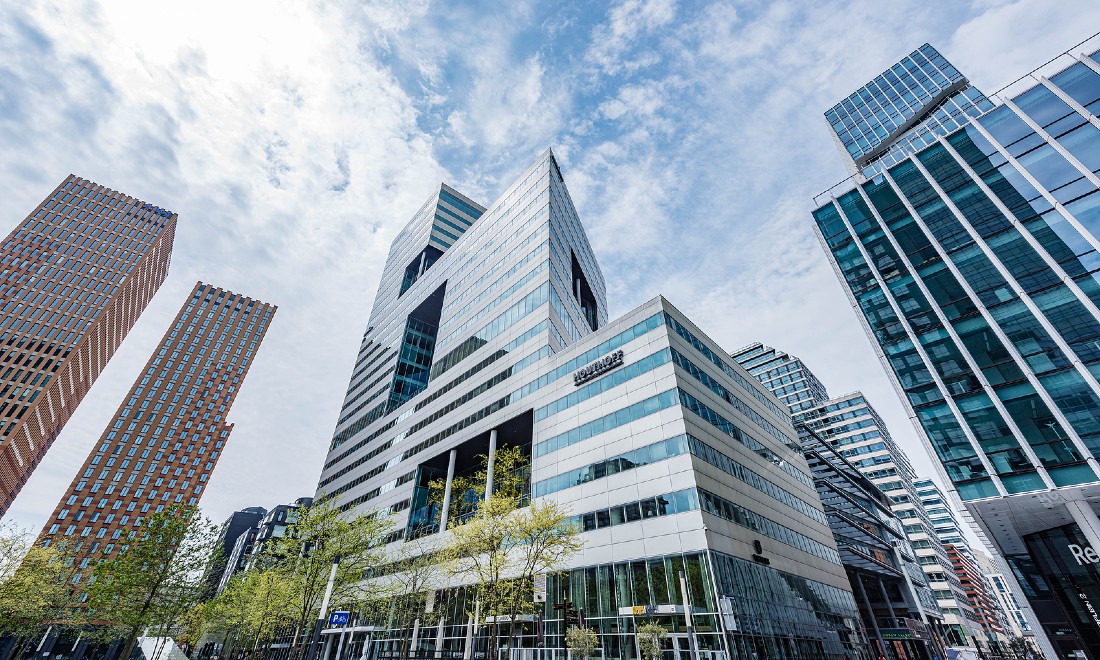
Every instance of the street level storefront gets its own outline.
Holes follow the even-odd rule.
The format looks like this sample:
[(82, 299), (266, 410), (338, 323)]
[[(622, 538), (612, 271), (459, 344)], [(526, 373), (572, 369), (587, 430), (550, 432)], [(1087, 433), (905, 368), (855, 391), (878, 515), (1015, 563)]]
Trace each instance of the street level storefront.
[[(599, 633), (603, 659), (638, 660), (636, 629), (646, 623), (660, 623), (669, 633), (663, 644), (674, 659), (688, 660), (692, 641), (703, 658), (798, 660), (804, 658), (866, 659), (856, 608), (849, 592), (717, 552), (696, 552), (578, 568), (546, 577), (545, 603), (538, 603), (535, 615), (517, 617), (517, 626), (503, 626), (500, 648), (561, 649), (565, 646), (561, 604), (568, 603), (580, 613), (584, 625)], [(361, 646), (369, 637), (364, 633), (348, 644), (344, 658), (365, 656), (369, 660), (384, 660), (400, 656), (403, 637), (414, 657), (486, 658), (491, 628), (483, 624), (474, 632), (470, 615), (478, 609), (471, 590), (460, 588), (438, 592), (432, 607), (440, 618), (436, 624), (420, 626), (414, 631), (388, 628), (383, 620), (371, 621), (368, 649)], [(678, 576), (684, 572), (693, 630), (687, 629)]]
[(1029, 599), (1044, 630), (1062, 658), (1087, 658), (1094, 660), (1100, 658), (1100, 555), (1089, 543), (1076, 522), (1063, 526), (1034, 533), (1024, 536), (1029, 555), (1010, 556), (1009, 560)]

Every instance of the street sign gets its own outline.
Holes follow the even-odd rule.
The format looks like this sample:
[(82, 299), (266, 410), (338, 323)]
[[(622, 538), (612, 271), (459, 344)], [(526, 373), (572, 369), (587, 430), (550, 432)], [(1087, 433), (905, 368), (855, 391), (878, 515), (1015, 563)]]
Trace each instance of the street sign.
[(342, 626), (347, 625), (350, 619), (350, 612), (346, 611), (335, 611), (330, 614), (328, 622), (330, 626)]

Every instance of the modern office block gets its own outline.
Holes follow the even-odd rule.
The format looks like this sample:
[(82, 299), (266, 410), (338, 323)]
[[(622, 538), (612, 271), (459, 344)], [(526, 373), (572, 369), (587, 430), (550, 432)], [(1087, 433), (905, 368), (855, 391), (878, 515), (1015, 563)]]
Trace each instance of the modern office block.
[(732, 354), (733, 358), (755, 378), (782, 401), (790, 410), (792, 414), (796, 414), (807, 408), (821, 403), (828, 399), (827, 391), (823, 384), (798, 358), (761, 343), (754, 343)]
[(1001, 609), (1006, 615), (1007, 632), (1014, 637), (1034, 636), (1030, 625), (1019, 604), (1018, 597), (1013, 592), (1003, 574), (991, 570), (987, 576), (993, 588), (993, 593), (997, 598)]
[(243, 535), (247, 536), (247, 532), (256, 527), (264, 517), (267, 512), (263, 507), (247, 507), (230, 515), (220, 526), (214, 552), (204, 574), (204, 581), (207, 585), (205, 598), (211, 598), (218, 593), (218, 586), (227, 570), (238, 539)]
[[(734, 353), (733, 357), (762, 383), (787, 402), (805, 446), (826, 446), (845, 462), (849, 462), (888, 500), (890, 511), (902, 521), (906, 540), (901, 546), (905, 555), (915, 554), (922, 574), (912, 581), (923, 609), (911, 608), (909, 617), (932, 626), (944, 644), (950, 646), (967, 646), (981, 641), (982, 635), (960, 581), (955, 577), (951, 562), (915, 487), (916, 476), (908, 457), (894, 441), (878, 414), (859, 391), (830, 400), (825, 386), (800, 358), (756, 342)], [(861, 566), (854, 562), (848, 573), (856, 586)], [(833, 524), (834, 534), (840, 539), (845, 533), (838, 528), (845, 520)]]
[(313, 498), (303, 497), (297, 499), (291, 504), (277, 505), (269, 511), (256, 507), (262, 513), (254, 519), (252, 524), (239, 535), (228, 552), (216, 585), (216, 593), (220, 594), (228, 585), (232, 577), (239, 572), (251, 569), (256, 565), (259, 555), (268, 541), (284, 536), (296, 522), (299, 508), (311, 506)]
[[(545, 602), (540, 605), (549, 647), (564, 647), (562, 614), (553, 607), (567, 600), (584, 604), (586, 624), (599, 629), (604, 658), (636, 658), (636, 625), (657, 620), (670, 629), (669, 648), (688, 649), (678, 571), (685, 571), (699, 646), (735, 658), (842, 658), (860, 653), (858, 611), (787, 410), (668, 302), (659, 297), (609, 322), (604, 281), (553, 154), (549, 150), (487, 209), (443, 186), (394, 240), (317, 493), (348, 509), (389, 511), (399, 523), (398, 538), (434, 537), (450, 526), (451, 507), (428, 500), (428, 481), (477, 471), (479, 455), (514, 446), (532, 458), (531, 497), (556, 499), (571, 508), (583, 530), (584, 550), (570, 559), (564, 573), (547, 576)], [(475, 608), (462, 587), (438, 591), (432, 602), (443, 621), (418, 635), (414, 655), (453, 657), (485, 647), (482, 629), (467, 642), (467, 622)], [(441, 216), (465, 226), (449, 246), (431, 238)], [(393, 629), (376, 633), (372, 641), (388, 653), (413, 631)], [(535, 647), (535, 622), (522, 622), (511, 646)], [(479, 503), (447, 489), (441, 500), (463, 497), (467, 512)]]
[[(1062, 654), (1079, 651), (1100, 658), (1100, 630), (1092, 622), (1093, 603), (1100, 602), (1100, 573), (1076, 560), (1072, 548), (1100, 548), (1100, 521), (1096, 514), (1100, 492), (1100, 292), (1097, 226), (1100, 221), (1100, 58), (1095, 44), (1079, 46), (993, 96), (941, 122), (915, 124), (891, 140), (900, 143), (915, 131), (924, 133), (925, 145), (895, 162), (883, 162), (870, 179), (858, 175), (818, 196), (813, 214), (820, 240), (930, 453), (937, 457), (950, 497), (964, 500), (967, 511), (1010, 564), (1038, 614), (1043, 629)], [(929, 106), (917, 115), (939, 115), (940, 109)]]
[(163, 281), (168, 272), (177, 215), (81, 178), (70, 175), (0, 243), (0, 517), (4, 514)]
[(873, 656), (888, 654), (895, 657), (934, 658), (937, 653), (937, 637), (943, 639), (943, 615), (906, 533), (904, 522), (892, 509), (890, 499), (829, 442), (801, 426), (801, 443), (857, 602)]
[[(173, 505), (197, 505), (233, 428), (226, 418), (276, 310), (274, 306), (200, 282), (194, 288), (83, 465), (63, 495), (38, 540), (46, 544), (65, 544), (67, 552), (76, 555), (80, 569), (115, 552), (143, 517)], [(73, 584), (80, 584), (78, 573)]]
[(908, 539), (912, 545), (944, 618), (943, 626), (944, 640), (948, 645), (959, 646), (981, 645), (983, 636), (963, 588), (953, 569), (950, 558), (929, 511), (921, 500), (916, 485), (916, 474), (907, 455), (896, 443), (881, 418), (862, 393), (857, 392), (826, 401), (795, 416), (796, 424), (803, 424), (837, 447), (839, 452), (850, 460), (890, 498), (892, 509), (903, 521)]

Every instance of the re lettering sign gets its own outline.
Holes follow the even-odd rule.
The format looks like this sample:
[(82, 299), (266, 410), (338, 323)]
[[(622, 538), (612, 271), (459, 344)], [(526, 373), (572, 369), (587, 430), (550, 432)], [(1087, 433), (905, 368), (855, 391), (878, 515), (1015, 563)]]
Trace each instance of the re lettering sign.
[(1081, 546), (1074, 544), (1069, 544), (1067, 547), (1079, 565), (1094, 564), (1100, 563), (1100, 555), (1091, 547), (1082, 548)]
[(347, 625), (350, 619), (350, 612), (344, 611), (337, 611), (331, 613), (329, 617), (329, 626), (340, 626)]

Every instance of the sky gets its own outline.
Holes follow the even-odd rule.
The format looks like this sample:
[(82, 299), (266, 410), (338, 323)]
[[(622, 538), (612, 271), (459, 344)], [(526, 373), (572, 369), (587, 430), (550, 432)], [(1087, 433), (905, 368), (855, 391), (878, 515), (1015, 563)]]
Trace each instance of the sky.
[(71, 172), (180, 214), (169, 277), (16, 500), (6, 519), (36, 531), (40, 529), (197, 279), (280, 306), (228, 420), (237, 424), (201, 503), (215, 521), (246, 506), (270, 506), (313, 495), (390, 242), (442, 180), (487, 206), (548, 147), (552, 147), (605, 275), (612, 319), (661, 293), (729, 351), (758, 340), (801, 357), (835, 396), (861, 389), (924, 476), (932, 466), (812, 232), (812, 197), (847, 176), (821, 113), (925, 41), (933, 44), (979, 88), (989, 94), (1100, 30), (1100, 2), (1063, 0), (716, 2), (641, 0), (584, 3), (525, 0), (505, 2), (197, 0), (185, 2), (42, 0), (0, 6), (0, 232), (8, 233)]

